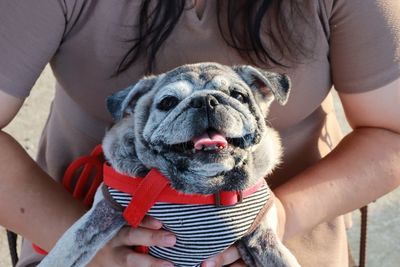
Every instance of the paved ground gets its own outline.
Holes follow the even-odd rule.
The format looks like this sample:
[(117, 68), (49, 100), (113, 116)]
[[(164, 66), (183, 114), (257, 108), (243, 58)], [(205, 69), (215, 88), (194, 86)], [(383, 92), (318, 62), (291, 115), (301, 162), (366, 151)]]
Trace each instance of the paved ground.
[[(369, 234), (368, 243), (369, 241), (367, 267), (395, 267), (400, 266), (400, 252), (400, 188), (394, 192), (380, 199), (376, 202), (370, 205)], [(33, 158), (36, 152), (37, 142), (40, 134), (40, 130), (45, 122), (46, 117), (53, 94), (53, 88), (54, 80), (49, 69), (46, 69), (40, 78), (37, 82), (33, 91), (15, 120), (6, 130), (14, 136), (15, 136)], [(4, 229), (0, 228), (0, 267), (11, 267), (10, 263), (5, 233)], [(350, 242), (356, 256), (359, 237), (359, 212), (353, 212), (354, 226), (349, 232)]]

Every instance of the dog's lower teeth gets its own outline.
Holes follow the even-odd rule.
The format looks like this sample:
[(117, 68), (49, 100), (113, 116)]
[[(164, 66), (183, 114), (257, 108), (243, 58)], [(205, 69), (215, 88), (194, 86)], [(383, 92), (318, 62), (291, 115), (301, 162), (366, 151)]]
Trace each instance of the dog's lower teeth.
[(216, 150), (218, 147), (215, 145), (211, 145), (213, 146), (203, 146), (203, 150), (205, 151), (209, 151)]
[(192, 154), (193, 153), (196, 153), (198, 151), (209, 151), (222, 150), (226, 147), (225, 146), (217, 145), (212, 145), (208, 146), (204, 145), (200, 148), (202, 149), (198, 149), (194, 148), (190, 150)]

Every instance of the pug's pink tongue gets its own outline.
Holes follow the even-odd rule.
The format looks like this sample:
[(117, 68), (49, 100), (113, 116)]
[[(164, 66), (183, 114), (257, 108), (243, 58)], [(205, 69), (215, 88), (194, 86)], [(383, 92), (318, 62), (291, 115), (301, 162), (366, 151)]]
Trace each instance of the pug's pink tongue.
[(213, 146), (220, 147), (226, 147), (228, 143), (224, 135), (221, 134), (217, 132), (206, 132), (200, 136), (192, 138), (192, 142), (194, 143), (194, 147), (196, 150), (200, 150), (204, 147), (209, 147)]

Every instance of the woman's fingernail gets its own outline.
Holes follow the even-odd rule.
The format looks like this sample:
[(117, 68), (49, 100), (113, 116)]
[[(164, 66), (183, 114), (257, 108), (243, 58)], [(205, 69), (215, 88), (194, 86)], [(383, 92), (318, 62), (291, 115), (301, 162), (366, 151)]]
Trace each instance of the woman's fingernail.
[(207, 261), (205, 261), (203, 265), (203, 267), (216, 267), (216, 262), (211, 260)]
[(167, 234), (163, 236), (163, 241), (165, 245), (174, 245), (176, 241), (176, 237), (172, 234)]
[(151, 221), (149, 225), (148, 224), (148, 228), (156, 230), (158, 230), (162, 228), (162, 224), (156, 221)]

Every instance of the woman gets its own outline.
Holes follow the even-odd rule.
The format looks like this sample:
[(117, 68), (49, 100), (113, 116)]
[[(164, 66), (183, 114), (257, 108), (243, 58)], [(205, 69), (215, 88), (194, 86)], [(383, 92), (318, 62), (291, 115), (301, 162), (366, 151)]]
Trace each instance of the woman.
[[(289, 102), (286, 107), (272, 106), (270, 123), (280, 131), (285, 149), (285, 157), (281, 168), (268, 179), (281, 203), (280, 224), (284, 241), (304, 266), (348, 266), (348, 258), (344, 214), (368, 203), (396, 188), (400, 182), (400, 85), (400, 3), (395, 0), (239, 1), (118, 1), (101, 0), (31, 1), (7, 0), (0, 2), (0, 50), (2, 54), (0, 65), (0, 127), (4, 127), (12, 120), (44, 66), (50, 62), (57, 80), (55, 97), (49, 118), (42, 136), (37, 162), (33, 162), (11, 136), (0, 132), (0, 196), (0, 223), (48, 250), (71, 224), (85, 212), (84, 207), (51, 179), (60, 180), (67, 164), (77, 157), (88, 152), (101, 141), (105, 129), (111, 120), (104, 107), (104, 100), (106, 96), (133, 83), (146, 73), (159, 73), (183, 64), (204, 61), (216, 61), (227, 65), (252, 64), (277, 72), (284, 72), (291, 76), (293, 87)], [(94, 259), (91, 266), (172, 266), (166, 262), (133, 252), (128, 246), (141, 245), (172, 246), (176, 240), (172, 234), (159, 230), (160, 223), (148, 217), (139, 229), (124, 228)], [(342, 140), (329, 93), (333, 84), (338, 91), (348, 119), (354, 130)], [(236, 249), (232, 248), (205, 262), (203, 266), (243, 266)], [(32, 251), (30, 243), (25, 240), (19, 266), (34, 266), (41, 257)]]

